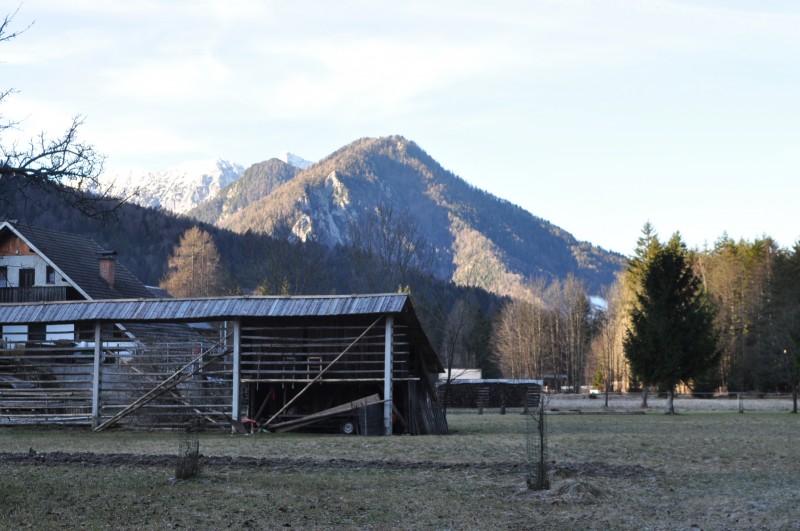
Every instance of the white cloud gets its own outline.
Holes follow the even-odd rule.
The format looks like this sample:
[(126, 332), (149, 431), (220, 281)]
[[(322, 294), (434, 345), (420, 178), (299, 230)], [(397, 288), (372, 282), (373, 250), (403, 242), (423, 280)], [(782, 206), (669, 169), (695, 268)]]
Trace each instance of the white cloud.
[(396, 112), (410, 105), (415, 98), (427, 92), (456, 83), (487, 68), (493, 62), (489, 51), (479, 48), (448, 46), (437, 47), (371, 40), (332, 45), (321, 42), (308, 44), (294, 51), (296, 59), (311, 67), (285, 76), (280, 71), (268, 86), (259, 87), (261, 103), (277, 116), (290, 116), (353, 112), (381, 113)]
[(60, 106), (38, 100), (27, 99), (23, 94), (16, 93), (8, 96), (3, 102), (0, 114), (5, 122), (16, 123), (16, 127), (2, 131), (2, 141), (4, 146), (14, 143), (24, 145), (42, 133), (46, 136), (56, 137), (67, 130), (75, 115), (64, 111)]
[[(233, 151), (245, 161), (259, 160), (286, 145), (287, 137), (331, 152), (347, 141), (369, 134), (401, 133), (419, 142), (447, 167), (456, 167), (475, 184), (507, 198), (539, 198), (545, 207), (528, 206), (568, 229), (582, 225), (573, 219), (594, 208), (582, 202), (600, 197), (616, 215), (589, 220), (583, 225), (600, 239), (624, 233), (622, 248), (631, 245), (648, 214), (614, 206), (634, 203), (636, 198), (620, 196), (628, 188), (637, 194), (659, 193), (649, 178), (672, 184), (681, 176), (725, 182), (732, 189), (747, 189), (758, 175), (797, 175), (796, 95), (800, 80), (800, 3), (788, 0), (503, 0), (494, 2), (459, 0), (387, 2), (342, 1), (216, 0), (70, 1), (26, 0), (17, 16), (20, 23), (37, 20), (31, 31), (0, 47), (0, 75), (21, 91), (0, 108), (3, 114), (26, 117), (25, 134), (62, 130), (75, 112), (88, 115), (82, 136), (115, 159), (156, 165)], [(689, 221), (670, 211), (658, 220), (666, 233), (674, 226), (694, 235)], [(753, 220), (754, 231), (775, 232), (781, 221)], [(562, 200), (564, 182), (583, 192)], [(788, 185), (774, 194), (780, 198), (798, 195)], [(730, 227), (730, 215), (722, 211), (717, 218)], [(711, 199), (699, 208), (717, 213)]]
[(156, 125), (148, 126), (129, 126), (121, 125), (117, 128), (109, 129), (86, 126), (85, 130), (87, 137), (91, 138), (98, 151), (109, 155), (108, 163), (112, 166), (119, 165), (117, 161), (122, 161), (126, 164), (131, 160), (140, 160), (143, 166), (151, 162), (153, 158), (163, 154), (194, 157), (200, 150), (197, 143), (186, 137)]
[(213, 57), (203, 56), (184, 58), (167, 58), (141, 62), (129, 67), (117, 67), (106, 70), (104, 74), (104, 87), (111, 96), (124, 98), (128, 103), (132, 100), (145, 103), (170, 104), (177, 102), (203, 101), (213, 97), (230, 75), (230, 69)]

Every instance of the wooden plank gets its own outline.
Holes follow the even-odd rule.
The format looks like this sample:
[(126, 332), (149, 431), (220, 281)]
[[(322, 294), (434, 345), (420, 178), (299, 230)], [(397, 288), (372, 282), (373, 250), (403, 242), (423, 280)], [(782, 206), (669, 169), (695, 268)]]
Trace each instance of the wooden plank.
[(383, 403), (384, 401), (380, 399), (379, 395), (375, 394), (363, 398), (296, 419), (279, 423), (265, 425), (268, 429), (273, 432), (279, 433), (296, 429), (312, 424), (331, 417), (351, 412), (371, 404)]

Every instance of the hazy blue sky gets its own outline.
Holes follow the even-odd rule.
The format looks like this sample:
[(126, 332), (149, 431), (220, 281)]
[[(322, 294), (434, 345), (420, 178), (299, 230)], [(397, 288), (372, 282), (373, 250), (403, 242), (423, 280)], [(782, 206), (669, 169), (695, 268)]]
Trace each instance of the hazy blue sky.
[[(644, 223), (650, 220), (664, 238), (679, 229), (690, 246), (710, 245), (725, 232), (737, 239), (771, 235), (787, 248), (800, 238), (800, 2), (792, 0), (710, 0), (338, 1), (235, 1), (24, 0), (14, 21), (16, 29), (35, 22), (21, 37), (0, 45), (0, 87), (18, 90), (0, 109), (3, 116), (23, 119), (22, 136), (62, 129), (74, 114), (86, 116), (83, 138), (108, 155), (108, 165), (161, 169), (185, 161), (222, 157), (247, 166), (286, 150), (316, 161), (359, 137), (399, 134), (414, 141), (445, 167), (476, 186), (519, 205), (585, 240), (629, 255)], [(17, 9), (17, 1), (3, 2), (4, 13)]]

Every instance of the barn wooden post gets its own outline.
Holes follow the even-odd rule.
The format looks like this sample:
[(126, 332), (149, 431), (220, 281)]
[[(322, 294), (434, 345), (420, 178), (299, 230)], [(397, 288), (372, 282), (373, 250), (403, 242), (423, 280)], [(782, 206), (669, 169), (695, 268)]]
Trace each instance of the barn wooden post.
[(240, 365), (241, 343), (241, 320), (237, 319), (233, 321), (233, 357), (232, 380), (232, 403), (231, 416), (233, 423), (231, 427), (232, 434), (236, 432), (236, 425), (238, 424), (240, 414), (239, 410), (240, 388)]
[(93, 366), (92, 389), (92, 427), (96, 428), (99, 422), (100, 410), (100, 376), (102, 347), (101, 326), (101, 322), (95, 322), (94, 337), (94, 353)]
[(384, 372), (384, 430), (385, 435), (392, 435), (392, 415), (393, 407), (392, 368), (393, 346), (393, 317), (387, 314), (385, 326), (385, 349)]

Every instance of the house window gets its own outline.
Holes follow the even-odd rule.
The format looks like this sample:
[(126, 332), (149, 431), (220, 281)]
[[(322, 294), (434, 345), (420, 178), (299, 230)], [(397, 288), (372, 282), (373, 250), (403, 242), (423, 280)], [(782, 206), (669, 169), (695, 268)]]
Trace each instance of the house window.
[(54, 268), (50, 266), (46, 266), (46, 283), (49, 284), (55, 284), (56, 282), (56, 276)]
[(0, 266), (0, 287), (8, 287), (8, 271), (7, 266)]
[(21, 268), (19, 271), (19, 287), (33, 287), (35, 284), (35, 269), (31, 268)]

